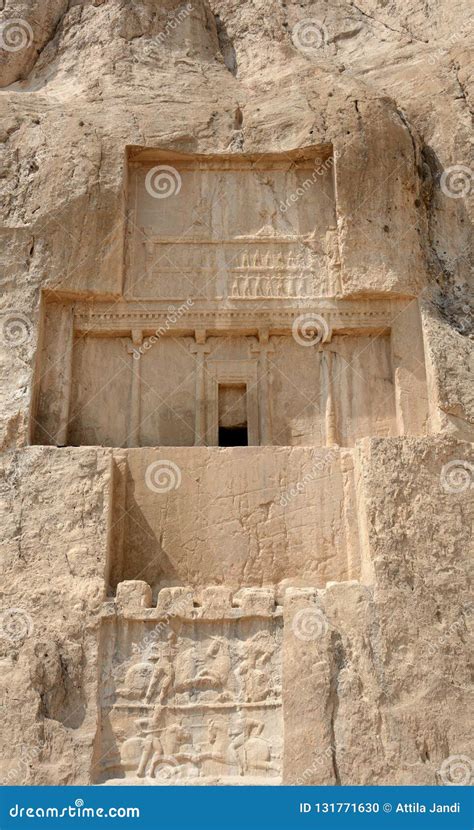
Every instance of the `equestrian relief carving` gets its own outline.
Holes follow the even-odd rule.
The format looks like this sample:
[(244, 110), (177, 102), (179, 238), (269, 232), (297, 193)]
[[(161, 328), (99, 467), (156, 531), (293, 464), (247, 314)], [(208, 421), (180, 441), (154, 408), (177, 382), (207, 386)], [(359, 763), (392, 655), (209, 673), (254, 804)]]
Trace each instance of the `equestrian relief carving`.
[(220, 616), (210, 610), (197, 616), (177, 602), (175, 612), (172, 607), (166, 616), (152, 618), (136, 606), (116, 615), (106, 612), (103, 623), (105, 653), (103, 686), (106, 691), (101, 708), (102, 760), (100, 782), (126, 783), (139, 778), (149, 783), (191, 783), (196, 779), (243, 783), (262, 778), (278, 780), (281, 775), (281, 708), (281, 659), (282, 625), (281, 609), (263, 611), (263, 603), (254, 603), (251, 609), (232, 608), (238, 615), (232, 620), (222, 605)]

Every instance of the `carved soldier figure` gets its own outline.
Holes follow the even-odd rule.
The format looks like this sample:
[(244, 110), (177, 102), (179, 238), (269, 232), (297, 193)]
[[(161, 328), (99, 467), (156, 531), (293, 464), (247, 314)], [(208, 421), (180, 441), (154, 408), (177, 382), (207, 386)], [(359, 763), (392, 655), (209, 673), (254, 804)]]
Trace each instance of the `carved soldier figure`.
[(198, 674), (197, 678), (209, 678), (215, 687), (221, 690), (225, 690), (228, 682), (231, 665), (227, 642), (221, 638), (214, 638), (207, 650), (205, 655), (206, 659), (205, 666)]
[(150, 653), (149, 660), (155, 663), (150, 681), (145, 698), (145, 702), (148, 703), (152, 701), (157, 697), (160, 704), (163, 702), (173, 686), (174, 680), (174, 672), (172, 660), (172, 642), (174, 638), (173, 632), (169, 632), (167, 643), (157, 643), (153, 645)]
[(200, 755), (200, 758), (203, 763), (202, 767), (204, 775), (223, 774), (228, 770), (229, 764), (229, 734), (227, 722), (219, 718), (212, 718), (208, 724), (208, 744), (204, 746), (203, 751)]
[(258, 770), (269, 771), (278, 771), (278, 766), (270, 760), (272, 756), (270, 743), (261, 736), (265, 725), (262, 721), (251, 718), (247, 718), (242, 720), (239, 725), (237, 737), (230, 743), (230, 749), (235, 752), (238, 763), (240, 776), (252, 774)]
[(148, 720), (142, 720), (137, 722), (140, 730), (144, 736), (142, 752), (137, 772), (137, 777), (155, 777), (157, 770), (160, 766), (166, 767), (168, 771), (172, 769), (178, 772), (181, 765), (188, 761), (194, 762), (199, 758), (194, 751), (192, 745), (192, 736), (188, 729), (183, 726), (180, 720), (161, 728), (157, 725), (159, 717), (154, 716), (151, 727)]
[(275, 647), (271, 637), (265, 632), (258, 632), (247, 644), (247, 649), (245, 658), (236, 669), (236, 674), (241, 680), (245, 701), (263, 701), (273, 691), (269, 663)]

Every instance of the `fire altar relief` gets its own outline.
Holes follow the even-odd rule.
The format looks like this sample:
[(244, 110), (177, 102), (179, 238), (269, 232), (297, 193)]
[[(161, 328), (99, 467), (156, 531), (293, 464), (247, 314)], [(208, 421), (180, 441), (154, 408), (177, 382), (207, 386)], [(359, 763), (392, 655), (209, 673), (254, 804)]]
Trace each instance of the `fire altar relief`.
[(102, 632), (103, 669), (100, 731), (94, 767), (96, 783), (121, 784), (277, 784), (281, 782), (282, 748), (281, 661), (282, 657), (282, 613), (274, 606), (268, 590), (244, 589), (232, 600), (230, 591), (221, 587), (202, 590), (199, 607), (190, 589), (164, 589), (159, 593), (158, 608), (143, 608), (139, 603), (150, 601), (151, 593), (145, 582), (128, 582), (119, 584), (116, 605), (106, 612)]

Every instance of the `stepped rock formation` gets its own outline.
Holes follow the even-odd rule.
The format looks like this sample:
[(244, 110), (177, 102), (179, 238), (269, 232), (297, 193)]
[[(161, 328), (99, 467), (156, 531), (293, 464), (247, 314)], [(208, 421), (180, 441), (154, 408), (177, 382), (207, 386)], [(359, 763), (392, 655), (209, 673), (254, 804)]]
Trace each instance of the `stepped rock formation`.
[(0, 88), (2, 160), (2, 295), (0, 313), (1, 390), (2, 594), (0, 607), (1, 781), (8, 784), (468, 784), (474, 771), (470, 642), (474, 607), (469, 587), (474, 493), (471, 227), (473, 202), (472, 115), (472, 27), (467, 0), (430, 0), (426, 3), (310, 0), (3, 0), (0, 12)]

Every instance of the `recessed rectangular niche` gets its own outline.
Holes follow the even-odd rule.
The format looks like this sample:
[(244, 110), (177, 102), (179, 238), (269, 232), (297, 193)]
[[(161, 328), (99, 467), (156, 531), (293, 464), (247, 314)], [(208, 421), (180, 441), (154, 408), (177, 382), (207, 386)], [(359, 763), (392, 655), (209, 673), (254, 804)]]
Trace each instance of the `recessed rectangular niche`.
[[(359, 579), (359, 545), (357, 528), (352, 521), (357, 509), (352, 452), (334, 448), (282, 447), (263, 447), (250, 451), (240, 448), (225, 452), (204, 448), (168, 448), (165, 457), (162, 448), (132, 449), (118, 455), (114, 473), (114, 508), (110, 520), (113, 529), (112, 552), (108, 581), (113, 591), (121, 581), (135, 579), (137, 574), (150, 585), (155, 598), (164, 587), (190, 585), (196, 588), (212, 585), (244, 586), (271, 585), (302, 577), (307, 585), (324, 586), (328, 580)], [(149, 477), (161, 469), (167, 482), (167, 471), (171, 470), (170, 483), (179, 481), (179, 486), (160, 493)]]
[(129, 199), (125, 293), (128, 298), (182, 300), (190, 296), (203, 300), (234, 301), (272, 299), (293, 300), (306, 297), (333, 296), (339, 292), (335, 197), (332, 147), (326, 146), (315, 149), (265, 156), (190, 156), (158, 152), (149, 162), (147, 151), (133, 154), (129, 166)]

